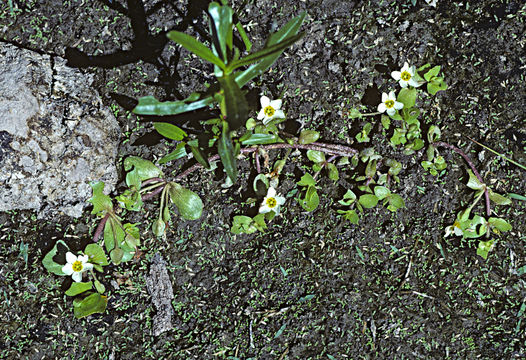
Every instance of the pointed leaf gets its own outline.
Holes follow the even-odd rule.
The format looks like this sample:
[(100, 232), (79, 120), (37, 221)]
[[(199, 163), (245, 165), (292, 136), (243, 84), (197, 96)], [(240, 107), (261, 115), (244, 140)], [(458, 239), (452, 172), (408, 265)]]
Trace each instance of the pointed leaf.
[(224, 93), (226, 106), (226, 119), (231, 130), (235, 130), (243, 126), (248, 118), (248, 104), (240, 88), (234, 79), (234, 76), (226, 75), (218, 78), (218, 80)]
[(371, 208), (377, 205), (378, 201), (378, 197), (374, 195), (370, 194), (363, 194), (365, 195), (361, 195), (358, 201), (364, 208)]
[(249, 138), (242, 141), (241, 143), (244, 145), (251, 145), (270, 144), (280, 142), (281, 139), (276, 135), (272, 134), (267, 134), (257, 133), (256, 134), (252, 134)]
[(474, 190), (479, 190), (484, 188), (485, 186), (484, 184), (479, 181), (472, 171), (473, 170), (468, 169), (467, 171), (469, 176), (469, 179), (467, 185), (470, 188)]
[(187, 155), (185, 145), (187, 145), (183, 142), (177, 144), (176, 149), (171, 152), (165, 156), (161, 158), (158, 162), (160, 164), (164, 164), (178, 159), (183, 157)]
[(91, 214), (97, 214), (103, 216), (107, 212), (113, 211), (113, 207), (112, 203), (111, 198), (103, 193), (104, 187), (104, 182), (101, 181), (97, 182), (91, 182), (90, 185), (92, 189), (93, 196), (87, 201), (92, 203), (93, 207)]
[(312, 150), (308, 150), (307, 152), (307, 156), (309, 159), (310, 160), (316, 163), (322, 163), (326, 161), (325, 155), (323, 152), (319, 151)]
[(181, 101), (172, 101), (160, 102), (152, 96), (147, 96), (145, 97), (141, 97), (137, 106), (133, 109), (133, 113), (141, 115), (157, 115), (161, 116), (166, 115), (175, 115), (203, 108), (214, 103), (215, 99), (211, 96), (206, 97), (201, 100), (188, 103)]
[(314, 142), (318, 140), (321, 134), (317, 131), (311, 130), (303, 130), (300, 134), (298, 142), (300, 144), (309, 144)]
[(397, 101), (402, 102), (404, 105), (404, 109), (408, 109), (414, 106), (416, 102), (417, 89), (413, 88), (402, 88), (399, 93), (397, 97)]
[(235, 183), (237, 178), (237, 164), (234, 152), (231, 136), (227, 122), (223, 122), (222, 134), (218, 142), (218, 152), (220, 156), (223, 165), (228, 176), (233, 183)]
[(491, 225), (490, 226), (495, 228), (503, 232), (508, 231), (512, 229), (512, 226), (505, 220), (501, 218), (490, 217), (487, 222)]
[(233, 9), (226, 5), (222, 6), (215, 2), (211, 2), (208, 8), (208, 12), (211, 18), (210, 29), (215, 39), (214, 46), (218, 45), (219, 49), (216, 48), (216, 53), (220, 55), (224, 62), (228, 62), (228, 54), (232, 49)]
[(161, 170), (154, 164), (150, 161), (141, 158), (136, 156), (129, 156), (124, 161), (124, 169), (129, 172), (126, 175), (126, 184), (130, 187), (134, 186), (138, 190), (141, 186), (141, 182), (148, 179), (161, 176), (162, 174)]
[(193, 37), (184, 33), (176, 31), (171, 31), (166, 35), (169, 39), (177, 43), (196, 55), (207, 61), (212, 63), (216, 65), (223, 70), (227, 69), (225, 63), (203, 44), (198, 41)]
[(177, 126), (169, 123), (161, 122), (157, 122), (153, 123), (154, 127), (158, 133), (167, 138), (178, 141), (182, 140), (183, 138), (187, 136), (187, 133), (181, 129)]
[(489, 196), (491, 201), (498, 205), (509, 205), (513, 202), (511, 200), (499, 194), (494, 192), (491, 190), (489, 190)]
[(101, 246), (97, 244), (88, 244), (85, 249), (84, 252), (85, 255), (88, 255), (90, 264), (91, 263), (96, 264), (103, 266), (109, 265), (109, 263), (105, 253)]

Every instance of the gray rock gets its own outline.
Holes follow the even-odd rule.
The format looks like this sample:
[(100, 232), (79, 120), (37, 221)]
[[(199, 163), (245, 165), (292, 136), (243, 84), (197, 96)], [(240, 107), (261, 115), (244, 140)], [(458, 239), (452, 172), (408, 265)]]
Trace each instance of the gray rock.
[(21, 49), (9, 44), (0, 43), (0, 211), (19, 209), (36, 209), (40, 218), (60, 212), (73, 217), (80, 217), (91, 195), (90, 181), (105, 181), (108, 191), (112, 190), (117, 180), (115, 163), (120, 132), (118, 124), (112, 113), (104, 106), (97, 92), (90, 87), (93, 80), (76, 69), (66, 67), (64, 59)]
[(152, 331), (154, 336), (157, 336), (164, 332), (173, 329), (172, 316), (174, 312), (171, 302), (174, 297), (172, 285), (166, 268), (166, 264), (162, 257), (159, 253), (156, 253), (152, 259), (149, 276), (146, 279), (146, 283), (147, 289), (151, 296), (152, 302), (157, 311), (156, 315), (153, 318), (153, 327)]

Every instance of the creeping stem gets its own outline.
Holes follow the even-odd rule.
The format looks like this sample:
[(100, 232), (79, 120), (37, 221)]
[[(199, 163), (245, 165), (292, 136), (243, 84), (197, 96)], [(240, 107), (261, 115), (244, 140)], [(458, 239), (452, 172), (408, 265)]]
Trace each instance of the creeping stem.
[[(484, 184), (484, 181), (471, 160), (462, 150), (455, 146), (444, 142), (434, 142), (435, 146), (448, 148), (463, 157), (463, 159), (467, 162), (473, 173), (476, 176), (480, 183)], [(484, 192), (486, 209), (486, 213), (488, 217), (491, 215), (491, 210), (490, 203), (489, 192), (486, 186), (484, 186)]]
[(106, 214), (102, 219), (98, 225), (95, 231), (93, 238), (93, 242), (97, 242), (98, 239), (102, 233), (104, 229), (106, 223), (110, 216), (109, 212), (108, 214), (107, 212)]

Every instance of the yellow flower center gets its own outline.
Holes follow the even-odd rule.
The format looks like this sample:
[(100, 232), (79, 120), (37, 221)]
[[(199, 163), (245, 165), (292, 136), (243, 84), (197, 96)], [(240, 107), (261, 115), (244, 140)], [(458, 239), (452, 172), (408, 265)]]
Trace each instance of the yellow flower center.
[(276, 207), (277, 203), (276, 199), (272, 197), (268, 197), (270, 198), (267, 198), (266, 203), (269, 208), (272, 208)]
[(395, 101), (390, 99), (386, 101), (385, 102), (385, 106), (388, 108), (393, 108), (395, 104)]
[(408, 81), (410, 80), (412, 76), (411, 75), (408, 71), (405, 71), (401, 73), (401, 79), (404, 81)]
[(268, 106), (264, 108), (264, 114), (268, 117), (272, 117), (274, 115), (275, 111), (274, 107)]
[(81, 261), (78, 260), (76, 261), (72, 264), (72, 267), (73, 271), (78, 272), (82, 271), (83, 267), (83, 265)]

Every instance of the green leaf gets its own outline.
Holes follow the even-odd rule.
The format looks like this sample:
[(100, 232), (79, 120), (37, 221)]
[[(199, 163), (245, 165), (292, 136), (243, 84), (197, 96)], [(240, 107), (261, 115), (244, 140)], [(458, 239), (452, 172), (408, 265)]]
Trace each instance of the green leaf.
[(126, 184), (130, 187), (134, 186), (138, 190), (140, 189), (142, 181), (147, 180), (151, 178), (162, 176), (162, 171), (154, 164), (150, 161), (141, 158), (136, 156), (129, 156), (124, 161), (124, 167), (127, 172), (126, 177)]
[[(255, 177), (255, 178), (253, 182), (253, 188), (256, 193), (264, 193), (266, 194), (268, 189), (270, 186), (268, 177), (264, 174), (260, 174)], [(261, 186), (258, 184), (260, 183), (264, 184)]]
[(258, 133), (254, 134), (252, 134), (249, 138), (242, 141), (241, 143), (244, 145), (254, 145), (267, 144), (271, 144), (279, 142), (281, 140), (277, 135), (271, 134), (267, 134)]
[(499, 194), (494, 192), (491, 190), (489, 190), (489, 196), (491, 201), (498, 205), (509, 205), (513, 202), (511, 200)]
[[(241, 87), (257, 76), (261, 75), (265, 71), (274, 63), (284, 50), (281, 51), (269, 56), (258, 63), (251, 65), (248, 69), (236, 74), (236, 82)], [(270, 35), (267, 42), (267, 46), (273, 45), (281, 42), (295, 35), (301, 26), (306, 15), (306, 12), (303, 13), (289, 21), (288, 23), (275, 33)]]
[(70, 249), (69, 248), (65, 242), (61, 240), (58, 240), (55, 244), (55, 245), (45, 256), (42, 261), (43, 266), (50, 272), (56, 275), (65, 276), (64, 272), (62, 270), (64, 264), (59, 264), (54, 261), (53, 258), (56, 255), (58, 251), (58, 245), (60, 244), (64, 246), (68, 251)]
[(328, 175), (331, 180), (335, 181), (339, 180), (339, 173), (337, 167), (332, 163), (328, 163), (327, 166), (329, 173)]
[(317, 131), (311, 130), (303, 130), (300, 134), (298, 142), (300, 144), (309, 144), (315, 142), (319, 139), (320, 135), (321, 134)]
[(304, 33), (300, 33), (292, 36), (276, 44), (271, 45), (264, 48), (241, 59), (232, 62), (228, 64), (228, 68), (230, 71), (243, 66), (249, 65), (260, 60), (268, 59), (272, 59), (274, 54), (280, 54), (287, 48), (294, 44), (297, 40), (301, 39), (304, 35)]
[(164, 164), (178, 159), (183, 157), (187, 155), (186, 149), (185, 147), (186, 143), (182, 142), (178, 144), (177, 143), (176, 149), (171, 152), (167, 155), (161, 158), (158, 162), (160, 164)]
[(404, 108), (407, 109), (411, 108), (415, 105), (416, 101), (417, 91), (415, 88), (402, 88), (399, 93), (397, 97), (397, 101), (401, 102), (404, 104)]
[(371, 208), (377, 205), (378, 201), (378, 197), (374, 195), (370, 194), (363, 194), (365, 195), (361, 195), (358, 201), (364, 208)]
[(490, 226), (502, 232), (508, 231), (512, 229), (512, 226), (505, 220), (501, 218), (490, 217), (487, 222), (491, 225)]
[(77, 318), (82, 318), (95, 313), (102, 313), (106, 310), (107, 302), (107, 297), (101, 295), (97, 293), (92, 293), (94, 294), (89, 295), (81, 300), (76, 298), (73, 302), (74, 310), (74, 316)]
[(432, 68), (424, 74), (424, 77), (426, 81), (430, 81), (433, 77), (437, 76), (440, 71), (441, 67), (440, 66), (436, 66)]
[(313, 186), (309, 186), (307, 189), (306, 193), (304, 198), (299, 201), (302, 208), (308, 212), (315, 210), (318, 207), (319, 203), (319, 197), (317, 193), (316, 188)]
[(349, 118), (353, 119), (357, 118), (361, 118), (363, 116), (358, 109), (352, 107), (348, 114)]
[(94, 244), (88, 244), (85, 249), (84, 252), (85, 255), (88, 255), (90, 263), (97, 264), (102, 266), (106, 266), (110, 264), (109, 263), (105, 253), (101, 246), (93, 243)]
[(358, 224), (359, 220), (359, 216), (358, 215), (354, 209), (350, 209), (352, 210), (338, 210), (338, 213), (342, 214), (343, 217), (348, 220), (353, 224)]
[(188, 144), (194, 157), (205, 169), (210, 170), (211, 166), (209, 162), (207, 157), (203, 151), (199, 146), (197, 141), (189, 141)]
[(121, 263), (123, 259), (124, 253), (124, 251), (120, 248), (114, 248), (110, 253), (110, 258), (115, 265), (117, 265)]
[(223, 122), (222, 134), (218, 142), (218, 152), (225, 170), (232, 183), (235, 183), (237, 178), (237, 166), (236, 159), (232, 142), (231, 135), (228, 124), (225, 122)]
[(297, 182), (297, 185), (302, 186), (314, 186), (316, 185), (316, 181), (309, 173), (305, 173), (301, 178), (299, 182)]
[(477, 255), (481, 256), (482, 258), (486, 260), (490, 251), (492, 250), (494, 246), (495, 240), (491, 240), (487, 241), (480, 241), (478, 245), (477, 251)]
[(99, 294), (101, 294), (105, 292), (105, 287), (100, 281), (96, 280), (95, 279), (94, 284), (95, 288)]
[(387, 188), (383, 186), (376, 186), (374, 189), (374, 193), (378, 199), (378, 200), (382, 200), (391, 194), (391, 191)]
[(111, 198), (103, 193), (104, 187), (104, 182), (101, 181), (97, 182), (91, 182), (90, 185), (92, 189), (93, 196), (87, 201), (92, 203), (93, 207), (91, 214), (96, 214), (100, 216), (104, 216), (106, 212), (110, 212), (113, 211), (113, 207), (112, 203)]
[(79, 294), (89, 290), (93, 288), (93, 284), (90, 280), (89, 282), (73, 282), (70, 287), (65, 293), (68, 296), (75, 296)]
[(307, 157), (312, 161), (316, 163), (322, 163), (326, 161), (325, 155), (323, 152), (319, 151), (312, 150), (308, 150), (307, 153)]
[(442, 78), (436, 78), (431, 82), (427, 83), (427, 90), (431, 95), (435, 95), (438, 91), (445, 90), (448, 88), (447, 84), (444, 82)]
[(213, 54), (213, 52), (204, 45), (198, 41), (193, 37), (184, 33), (176, 31), (171, 31), (166, 35), (169, 39), (177, 43), (185, 48), (189, 51), (195, 54), (203, 59), (216, 65), (223, 70), (226, 70), (226, 65), (220, 58)]
[(232, 75), (226, 75), (218, 78), (221, 87), (224, 92), (226, 108), (226, 121), (228, 122), (230, 130), (236, 130), (245, 124), (245, 123), (248, 118), (248, 104), (245, 97)]
[(469, 169), (467, 170), (469, 177), (469, 179), (467, 185), (470, 188), (474, 190), (480, 190), (485, 188), (485, 185), (479, 181), (479, 180), (474, 174), (471, 169)]
[(169, 123), (163, 122), (155, 122), (153, 123), (154, 127), (158, 133), (167, 138), (178, 141), (182, 140), (183, 138), (187, 136), (187, 133), (181, 129), (177, 126)]
[(236, 26), (236, 28), (243, 41), (247, 51), (250, 52), (252, 47), (252, 44), (249, 39), (241, 23), (238, 21), (235, 26)]
[(160, 102), (152, 96), (147, 96), (145, 97), (141, 97), (137, 106), (133, 109), (133, 113), (141, 115), (156, 115), (160, 116), (167, 115), (175, 115), (203, 108), (210, 105), (216, 101), (211, 95), (201, 100), (188, 103), (184, 101), (172, 101)]
[(190, 190), (183, 187), (175, 182), (171, 182), (169, 185), (168, 192), (170, 196), (171, 201), (175, 204), (178, 209), (179, 213), (184, 219), (189, 220), (195, 220), (201, 217), (202, 212), (203, 208), (203, 203), (200, 197), (194, 192)]
[(235, 216), (234, 215), (233, 224), (231, 228), (231, 232), (235, 234), (240, 234), (242, 233), (251, 234), (257, 231), (258, 230), (257, 228), (254, 224), (253, 219), (247, 216)]
[(398, 209), (405, 207), (405, 203), (403, 199), (400, 195), (392, 193), (389, 197), (389, 204), (388, 209), (392, 211), (396, 211)]
[(389, 129), (391, 120), (390, 117), (384, 114), (382, 114), (381, 117), (381, 121), (383, 128), (387, 130)]
[(353, 191), (349, 190), (347, 190), (343, 197), (343, 199), (339, 201), (340, 204), (346, 206), (348, 206), (352, 204), (356, 199), (357, 198)]
[(108, 252), (117, 247), (124, 241), (125, 235), (122, 227), (120, 222), (112, 217), (111, 216), (105, 224), (104, 233), (104, 242), (107, 253)]
[(482, 236), (486, 234), (487, 228), (487, 220), (482, 217), (478, 215), (474, 215), (473, 219), (471, 219), (465, 222), (461, 223), (461, 227), (463, 230), (463, 236), (466, 238), (477, 238)]
[(219, 54), (225, 63), (228, 61), (228, 53), (232, 51), (233, 10), (228, 6), (222, 6), (215, 2), (210, 2), (208, 9), (208, 13), (210, 14), (211, 20), (210, 25), (214, 28), (210, 30), (217, 41), (217, 45), (214, 41), (214, 47), (219, 44), (219, 50), (217, 47), (215, 52)]

